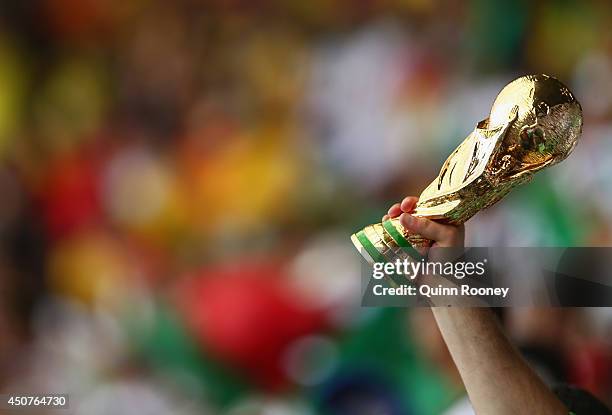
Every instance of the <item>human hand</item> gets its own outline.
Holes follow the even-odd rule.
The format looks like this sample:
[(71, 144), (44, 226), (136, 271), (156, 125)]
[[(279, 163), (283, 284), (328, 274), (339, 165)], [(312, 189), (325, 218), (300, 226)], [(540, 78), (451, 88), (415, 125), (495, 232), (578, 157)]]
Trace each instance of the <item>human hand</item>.
[(383, 217), (383, 221), (392, 218), (399, 217), (400, 222), (403, 227), (424, 237), (433, 241), (432, 247), (457, 247), (462, 248), (464, 245), (465, 233), (463, 224), (458, 226), (439, 223), (426, 218), (413, 216), (412, 213), (418, 201), (418, 197), (412, 196), (407, 196), (399, 203), (394, 204)]

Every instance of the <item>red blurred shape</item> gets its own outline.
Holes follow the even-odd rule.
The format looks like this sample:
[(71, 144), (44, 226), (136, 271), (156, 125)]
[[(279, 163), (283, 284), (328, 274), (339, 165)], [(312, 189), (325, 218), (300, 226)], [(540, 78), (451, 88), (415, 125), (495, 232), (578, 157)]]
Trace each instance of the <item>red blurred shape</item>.
[(118, 9), (117, 5), (105, 0), (45, 0), (42, 4), (42, 8), (46, 21), (53, 33), (63, 38), (79, 39), (79, 38), (101, 34), (109, 31), (113, 18), (114, 9)]
[(66, 236), (90, 225), (101, 222), (102, 218), (102, 210), (99, 192), (99, 164), (95, 158), (82, 154), (74, 154), (62, 157), (51, 164), (47, 170), (41, 184), (41, 200), (45, 224), (51, 237), (56, 238)]
[(267, 389), (278, 390), (289, 385), (282, 364), (283, 355), (286, 348), (292, 341), (300, 337), (323, 329), (325, 325), (324, 312), (304, 305), (284, 281), (281, 269), (273, 264), (242, 263), (233, 266), (204, 270), (196, 276), (182, 282), (177, 290), (180, 309), (184, 319), (202, 347), (216, 357), (242, 371), (250, 380)]
[(602, 399), (607, 399), (606, 393), (612, 385), (612, 357), (606, 345), (596, 342), (591, 342), (582, 348), (573, 351), (570, 361), (570, 377), (571, 383), (587, 390)]

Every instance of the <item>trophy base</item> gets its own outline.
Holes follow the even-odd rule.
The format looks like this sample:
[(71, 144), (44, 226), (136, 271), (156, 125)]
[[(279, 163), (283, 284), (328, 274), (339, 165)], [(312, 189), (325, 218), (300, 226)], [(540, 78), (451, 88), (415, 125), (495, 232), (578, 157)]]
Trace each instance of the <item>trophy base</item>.
[(369, 264), (380, 263), (393, 262), (410, 258), (413, 260), (420, 260), (425, 257), (416, 249), (423, 247), (430, 247), (431, 241), (417, 234), (409, 232), (400, 225), (399, 219), (395, 218), (381, 223), (370, 225), (351, 236), (351, 241), (355, 247)]

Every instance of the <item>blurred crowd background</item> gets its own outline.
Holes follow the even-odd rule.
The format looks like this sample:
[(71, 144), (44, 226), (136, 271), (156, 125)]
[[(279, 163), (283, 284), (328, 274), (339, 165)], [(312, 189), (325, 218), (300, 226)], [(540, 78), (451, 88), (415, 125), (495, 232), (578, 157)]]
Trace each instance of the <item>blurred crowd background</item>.
[[(74, 414), (221, 414), (242, 415), (379, 414), (402, 415), (467, 414), (463, 387), (428, 310), (360, 308), (360, 260), (350, 244), (349, 234), (379, 219), (393, 202), (420, 191), (434, 178), (447, 155), (487, 115), (494, 98), (506, 83), (524, 73), (551, 73), (570, 86), (584, 108), (584, 134), (573, 155), (467, 225), (469, 246), (607, 246), (612, 240), (612, 7), (608, 0), (570, 1), (309, 0), (296, 2), (231, 0), (39, 0), (1, 2), (0, 28), (0, 391), (7, 392), (69, 393)], [(608, 309), (519, 309), (500, 312), (509, 334), (548, 381), (577, 384), (610, 403), (612, 395), (612, 312)]]

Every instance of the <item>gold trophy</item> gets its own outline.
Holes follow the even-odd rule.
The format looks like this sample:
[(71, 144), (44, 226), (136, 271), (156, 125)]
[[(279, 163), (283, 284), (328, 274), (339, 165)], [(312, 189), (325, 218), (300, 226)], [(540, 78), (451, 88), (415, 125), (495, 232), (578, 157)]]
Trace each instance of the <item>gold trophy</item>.
[[(555, 78), (547, 75), (530, 75), (518, 78), (503, 88), (494, 102), (489, 117), (478, 123), (474, 131), (456, 148), (443, 165), (438, 176), (421, 194), (413, 215), (449, 224), (462, 224), (478, 212), (498, 202), (516, 186), (528, 182), (537, 171), (562, 161), (572, 152), (582, 131), (582, 108), (568, 88)], [(381, 223), (370, 225), (351, 236), (352, 242), (368, 262), (389, 262), (410, 257), (421, 257), (414, 248), (430, 246), (431, 241), (402, 227), (397, 217)]]

